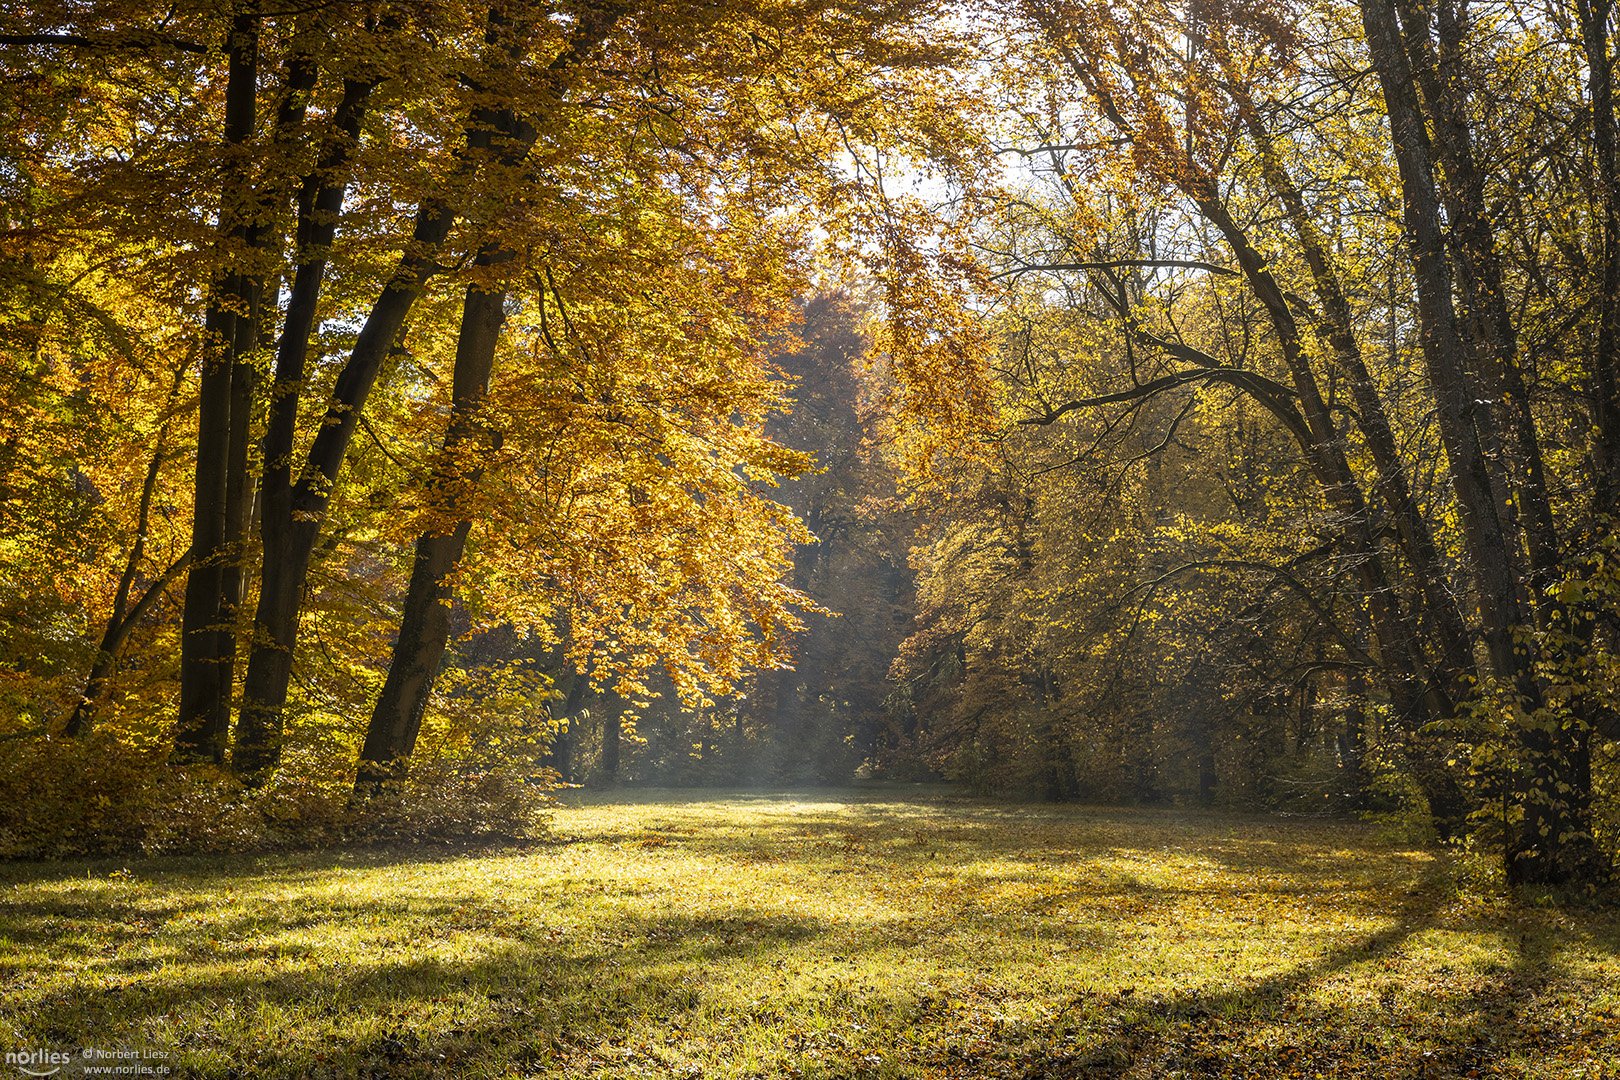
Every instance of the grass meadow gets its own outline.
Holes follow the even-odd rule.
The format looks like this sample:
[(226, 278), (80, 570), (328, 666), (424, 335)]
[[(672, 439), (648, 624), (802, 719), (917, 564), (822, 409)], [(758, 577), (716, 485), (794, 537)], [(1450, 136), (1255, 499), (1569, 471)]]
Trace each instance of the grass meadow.
[(229, 859), (164, 859), (0, 865), (0, 1048), (137, 1052), (172, 1075), (310, 1077), (1026, 1077), (1620, 1077), (1620, 911), (1545, 906), (1459, 892), (1442, 853), (1385, 839), (1369, 826), (1157, 811), (991, 804), (926, 789), (887, 788), (861, 792), (571, 794), (554, 814), (552, 840), (520, 849), (456, 853), (361, 850)]

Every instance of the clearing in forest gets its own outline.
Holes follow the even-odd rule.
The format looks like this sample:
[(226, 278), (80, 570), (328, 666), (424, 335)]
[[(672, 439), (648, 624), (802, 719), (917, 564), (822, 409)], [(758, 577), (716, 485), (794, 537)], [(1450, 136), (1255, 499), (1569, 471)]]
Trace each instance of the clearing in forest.
[(0, 866), (0, 1039), (16, 1050), (138, 1052), (173, 1075), (575, 1077), (1620, 1076), (1620, 913), (1531, 907), (1457, 894), (1442, 854), (1380, 839), (1371, 827), (1158, 811), (994, 805), (931, 791), (889, 788), (855, 793), (650, 793), (574, 799), (555, 813), (555, 841), (519, 850), (447, 855), (368, 851), (231, 859), (160, 859)]

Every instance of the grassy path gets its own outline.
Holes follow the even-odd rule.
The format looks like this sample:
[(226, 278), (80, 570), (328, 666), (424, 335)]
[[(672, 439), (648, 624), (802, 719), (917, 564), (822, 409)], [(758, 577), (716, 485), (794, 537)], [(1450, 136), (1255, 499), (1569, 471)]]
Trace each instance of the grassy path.
[(617, 804), (581, 799), (556, 812), (557, 842), (519, 851), (438, 857), (362, 852), (225, 860), (164, 860), (0, 866), (0, 1049), (141, 1049), (176, 1075), (674, 1077), (1620, 1076), (1620, 913), (1529, 909), (1453, 896), (1437, 855), (1382, 842), (1364, 827), (1082, 808), (1010, 807), (891, 789), (854, 795), (639, 794)]

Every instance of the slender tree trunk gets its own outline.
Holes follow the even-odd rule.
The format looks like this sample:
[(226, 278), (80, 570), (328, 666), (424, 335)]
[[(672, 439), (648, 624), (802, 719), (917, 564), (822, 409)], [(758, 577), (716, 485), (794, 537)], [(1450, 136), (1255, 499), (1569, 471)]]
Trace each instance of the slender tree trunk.
[(146, 587), (132, 608), (124, 612), (122, 603), (117, 604), (105, 630), (79, 701), (65, 723), (61, 734), (67, 737), (80, 737), (87, 734), (95, 720), (97, 709), (117, 668), (118, 659), (134, 628), (156, 603), (166, 589), (190, 564), (190, 555), (189, 551), (177, 559)]
[[(169, 427), (166, 419), (160, 427), (142, 484), (134, 538), (121, 575), (109, 617), (83, 692), (63, 728), (64, 736), (75, 737), (85, 734), (94, 720), (95, 710), (117, 665), (117, 657), (133, 623), (150, 605), (148, 598), (167, 586), (189, 563), (189, 552), (180, 558), (151, 585), (136, 606), (137, 614), (126, 610), (146, 552), (152, 506), (165, 458)], [(167, 414), (186, 376), (186, 366), (181, 366), (175, 373), (165, 408)]]
[[(1432, 3), (1437, 50), (1429, 42), (1428, 12), (1410, 0), (1400, 2), (1410, 55), (1429, 108), (1440, 166), (1439, 189), (1448, 214), (1466, 320), (1484, 357), (1489, 389), (1512, 437), (1509, 459), (1514, 481), (1510, 514), (1516, 514), (1522, 528), (1530, 613), (1537, 626), (1557, 633), (1570, 625), (1568, 613), (1551, 589), (1564, 572), (1564, 546), (1556, 530), (1531, 399), (1519, 364), (1517, 330), (1510, 311), (1485, 200), (1485, 179), (1474, 152), (1469, 123), (1469, 83), (1464, 54), (1467, 29), (1467, 5), (1444, 0)], [(1593, 879), (1603, 872), (1592, 834), (1589, 750), (1591, 700), (1579, 695), (1564, 708), (1553, 704), (1551, 723), (1537, 717), (1523, 724), (1518, 734), (1525, 765), (1518, 795), (1524, 807), (1524, 822), (1508, 853), (1510, 875), (1522, 881), (1549, 882)], [(1579, 630), (1566, 636), (1563, 661), (1576, 669), (1584, 665), (1589, 637)]]
[[(1509, 321), (1482, 212), (1478, 171), (1473, 166), (1458, 88), (1443, 86), (1428, 55), (1428, 18), (1407, 3), (1404, 41), (1395, 0), (1362, 0), (1363, 21), (1386, 101), (1401, 179), (1424, 338), (1424, 351), (1480, 601), (1481, 617), (1493, 673), (1516, 692), (1521, 706), (1533, 715), (1546, 703), (1528, 657), (1513, 638), (1535, 609), (1551, 613), (1552, 601), (1538, 594), (1559, 570), (1557, 542), (1540, 504), (1547, 496), (1526, 395), (1513, 381), (1518, 371)], [(1554, 717), (1549, 725), (1536, 717), (1517, 726), (1522, 765), (1515, 795), (1523, 816), (1504, 853), (1510, 881), (1552, 883), (1589, 877), (1599, 869), (1591, 854), (1589, 787), (1582, 791), (1581, 754), (1589, 728), (1579, 717)], [(1422, 84), (1428, 96), (1447, 179), (1448, 210), (1455, 230), (1459, 284), (1470, 314), (1465, 327), (1494, 349), (1497, 383), (1491, 390), (1509, 394), (1522, 479), (1520, 495), (1528, 510), (1524, 536), (1518, 535), (1511, 506), (1493, 504), (1486, 451), (1492, 413), (1472, 405), (1485, 397), (1469, 372), (1470, 351), (1452, 303), (1453, 263), (1448, 259), (1432, 145), (1414, 86)], [(1461, 29), (1442, 3), (1440, 32), (1455, 64)], [(1515, 579), (1513, 565), (1516, 551), (1525, 551), (1531, 570), (1532, 595), (1526, 596)]]
[[(1449, 0), (1397, 0), (1408, 54), (1431, 121), (1439, 195), (1446, 209), (1452, 244), (1455, 281), (1462, 303), (1461, 317), (1476, 377), (1490, 394), (1482, 407), (1501, 417), (1500, 426), (1511, 439), (1505, 448), (1512, 484), (1506, 493), (1505, 521), (1520, 523), (1532, 603), (1556, 580), (1560, 567), (1561, 548), (1551, 510), (1539, 438), (1517, 354), (1517, 330), (1511, 314), (1485, 203), (1485, 177), (1477, 162), (1468, 116), (1468, 83), (1463, 54), (1467, 15)], [(1438, 46), (1430, 37), (1430, 3)]]
[[(453, 593), (451, 578), (461, 560), (472, 523), (464, 517), (444, 532), (426, 532), (418, 538), (411, 577), (387, 678), (374, 708), (360, 758), (357, 791), (374, 790), (381, 782), (398, 777), (414, 746), (448, 639)], [(487, 387), (504, 318), (504, 290), (490, 294), (473, 285), (467, 289), (454, 371), (452, 416), (444, 444), (440, 474), (434, 479), (436, 500), (449, 504), (435, 508), (449, 514), (466, 513), (462, 491), (477, 485), (480, 468), (461, 475), (457, 452), (463, 445), (489, 435), (482, 431), (477, 414)]]
[(229, 393), (231, 422), (227, 445), (224, 519), (225, 539), (220, 570), (219, 624), (221, 637), (216, 688), (219, 698), (216, 709), (228, 726), (235, 677), (236, 631), (245, 582), (244, 565), (255, 485), (247, 466), (251, 421), (257, 378), (253, 357), (259, 345), (268, 283), (244, 279), (244, 293), (249, 295), (249, 315), (236, 319)]
[[(450, 578), (461, 561), (472, 525), (466, 504), (483, 473), (477, 458), (488, 452), (495, 436), (480, 423), (479, 412), (486, 394), (505, 317), (505, 288), (489, 291), (475, 283), (466, 289), (453, 372), (451, 417), (427, 499), (430, 510), (448, 524), (419, 536), (399, 630), (385, 683), (373, 710), (361, 752), (356, 781), (357, 795), (376, 790), (387, 780), (399, 778), (413, 750), (448, 639), (453, 590)], [(533, 140), (532, 128), (517, 136), (514, 117), (508, 112), (484, 117), (488, 127), (507, 134), (509, 141), (500, 154), (503, 165), (519, 162)], [(485, 271), (510, 261), (513, 254), (494, 244), (484, 247), (474, 264)], [(487, 152), (491, 141), (486, 129), (477, 147)], [(475, 453), (474, 464), (466, 464), (469, 449)]]
[(1428, 138), (1391, 0), (1362, 0), (1363, 21), (1386, 101), (1403, 192), (1408, 243), (1414, 267), (1423, 352), (1471, 561), (1487, 649), (1494, 673), (1533, 697), (1538, 696), (1522, 657), (1516, 654), (1511, 633), (1523, 620), (1523, 603), (1508, 554), (1510, 544), (1495, 502), (1480, 427), (1490, 422), (1488, 414), (1473, 407), (1477, 398), (1452, 300), (1452, 278)]
[[(452, 413), (429, 500), (447, 525), (419, 536), (409, 586), (387, 678), (372, 713), (357, 770), (356, 795), (377, 790), (386, 780), (399, 778), (415, 744), (448, 639), (453, 573), (461, 561), (472, 525), (465, 503), (482, 476), (482, 464), (463, 465), (468, 449), (488, 451), (496, 435), (484, 430), (477, 416), (489, 384), (504, 318), (505, 288), (489, 289), (475, 283), (466, 290), (452, 382)], [(509, 110), (480, 109), (468, 130), (468, 149), (487, 156), (493, 150), (498, 166), (508, 169), (523, 161), (538, 133)], [(607, 10), (590, 19), (572, 47), (551, 63), (554, 73), (576, 61), (582, 49), (602, 39), (617, 16)], [(473, 265), (487, 271), (513, 259), (513, 253), (494, 242), (481, 249)], [(520, 55), (520, 34), (512, 40), (513, 57)]]
[(1341, 767), (1345, 770), (1354, 805), (1362, 805), (1366, 790), (1366, 778), (1364, 765), (1366, 741), (1366, 674), (1359, 668), (1352, 668), (1346, 671), (1345, 688), (1347, 700), (1343, 731), (1339, 740), (1339, 755)]
[(1620, 169), (1617, 165), (1616, 125), (1609, 23), (1613, 10), (1612, 0), (1576, 0), (1588, 70), (1593, 145), (1603, 226), (1601, 260), (1602, 272), (1597, 337), (1592, 356), (1591, 390), (1592, 410), (1597, 437), (1593, 458), (1594, 514), (1613, 515), (1620, 511), (1620, 390), (1616, 376), (1616, 355), (1620, 348)]

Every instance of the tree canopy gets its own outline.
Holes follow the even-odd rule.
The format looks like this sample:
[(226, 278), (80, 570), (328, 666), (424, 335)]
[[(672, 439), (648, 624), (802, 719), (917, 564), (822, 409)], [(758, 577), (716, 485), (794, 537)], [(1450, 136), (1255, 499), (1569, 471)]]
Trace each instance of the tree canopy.
[(20, 852), (136, 843), (187, 799), (275, 828), (358, 812), (401, 789), (521, 797), (560, 778), (726, 781), (941, 775), (1028, 797), (1211, 801), (1401, 815), (1490, 857), (1515, 882), (1599, 884), (1620, 842), (1616, 497), (1620, 489), (1620, 186), (1609, 0), (1287, 0), (987, 0), (943, 10), (914, 0), (341, 4), (284, 9), (258, 1), (26, 3), (0, 14), (0, 737), (17, 809), (5, 843)]

